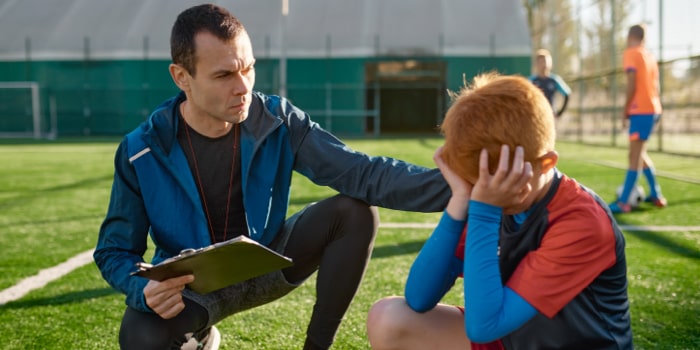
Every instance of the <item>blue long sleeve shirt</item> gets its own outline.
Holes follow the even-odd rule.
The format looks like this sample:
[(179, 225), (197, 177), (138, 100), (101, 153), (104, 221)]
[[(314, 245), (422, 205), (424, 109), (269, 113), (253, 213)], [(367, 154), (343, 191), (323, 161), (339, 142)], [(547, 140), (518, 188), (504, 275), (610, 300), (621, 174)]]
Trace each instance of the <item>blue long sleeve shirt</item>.
[[(518, 328), (535, 315), (537, 311), (530, 304), (508, 287), (503, 286), (499, 268), (498, 241), (502, 210), (497, 207), (472, 200), (469, 205), (468, 217), (466, 221), (453, 220), (445, 211), (436, 228), (421, 250), (411, 268), (405, 290), (406, 298), (410, 307), (416, 311), (423, 312), (432, 309), (453, 285), (461, 273), (464, 277), (465, 330), (470, 340), (480, 343), (496, 340)], [(464, 226), (468, 226), (464, 262), (455, 254)]]

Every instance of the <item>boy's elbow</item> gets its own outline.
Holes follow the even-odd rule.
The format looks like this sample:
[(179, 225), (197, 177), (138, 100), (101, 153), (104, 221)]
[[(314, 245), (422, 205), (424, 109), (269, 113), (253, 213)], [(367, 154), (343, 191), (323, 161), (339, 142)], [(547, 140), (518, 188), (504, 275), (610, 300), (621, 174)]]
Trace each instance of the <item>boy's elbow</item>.
[(435, 307), (435, 303), (431, 303), (431, 302), (424, 298), (418, 298), (414, 296), (410, 293), (406, 293), (405, 299), (410, 309), (414, 311), (419, 313), (423, 313), (428, 311)]
[(491, 332), (485, 327), (477, 322), (465, 322), (465, 330), (468, 338), (471, 342), (478, 343), (486, 343), (494, 341), (500, 338)]

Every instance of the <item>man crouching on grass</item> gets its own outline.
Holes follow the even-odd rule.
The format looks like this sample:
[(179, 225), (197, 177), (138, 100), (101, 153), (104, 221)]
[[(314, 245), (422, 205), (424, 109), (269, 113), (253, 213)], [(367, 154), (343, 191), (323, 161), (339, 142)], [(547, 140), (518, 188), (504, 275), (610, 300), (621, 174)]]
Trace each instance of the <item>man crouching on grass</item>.
[[(172, 29), (170, 75), (182, 92), (161, 104), (146, 121), (123, 139), (115, 155), (115, 172), (108, 212), (101, 227), (94, 258), (104, 278), (112, 286), (126, 295), (126, 308), (120, 328), (119, 341), (123, 349), (169, 349), (196, 342), (215, 348), (219, 338), (215, 325), (229, 316), (282, 298), (317, 271), (315, 301), (305, 337), (296, 344), (288, 344), (290, 349), (326, 349), (331, 346), (339, 326), (358, 288), (370, 257), (378, 222), (376, 206), (413, 211), (442, 211), (449, 198), (449, 188), (438, 169), (429, 169), (386, 157), (373, 157), (354, 151), (310, 119), (309, 115), (283, 97), (266, 95), (253, 90), (255, 79), (255, 60), (249, 35), (238, 19), (221, 7), (206, 4), (189, 8), (179, 15)], [(185, 286), (195, 277), (187, 275), (158, 282), (131, 275), (135, 264), (144, 261), (149, 235), (155, 246), (153, 265), (176, 255), (183, 249), (196, 249), (244, 235), (292, 259), (294, 266), (200, 295)], [(340, 194), (318, 201), (287, 219), (293, 170), (319, 185), (331, 187)]]

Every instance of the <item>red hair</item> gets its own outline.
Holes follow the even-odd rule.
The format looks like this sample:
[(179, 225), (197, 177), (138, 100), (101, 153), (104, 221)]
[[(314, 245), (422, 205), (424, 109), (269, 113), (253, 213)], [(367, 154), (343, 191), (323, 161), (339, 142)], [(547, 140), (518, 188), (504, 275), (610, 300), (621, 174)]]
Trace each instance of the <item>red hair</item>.
[(492, 173), (497, 167), (501, 146), (505, 144), (511, 147), (511, 163), (515, 146), (524, 147), (526, 161), (531, 161), (534, 170), (539, 165), (535, 161), (549, 151), (554, 150), (555, 138), (555, 130), (550, 104), (538, 88), (528, 80), (519, 76), (503, 76), (496, 73), (487, 73), (475, 77), (471, 85), (465, 85), (458, 94), (453, 94), (453, 103), (449, 109), (441, 126), (445, 139), (442, 156), (449, 167), (465, 180), (473, 184), (478, 178), (479, 155), (482, 149), (487, 149), (489, 154), (489, 168)]

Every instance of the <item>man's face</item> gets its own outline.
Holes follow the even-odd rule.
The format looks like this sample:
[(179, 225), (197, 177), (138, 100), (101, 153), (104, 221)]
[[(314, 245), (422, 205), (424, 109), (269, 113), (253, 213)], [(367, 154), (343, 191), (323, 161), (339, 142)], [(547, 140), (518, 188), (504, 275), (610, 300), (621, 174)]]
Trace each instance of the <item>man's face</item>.
[(247, 118), (252, 97), (251, 93), (255, 81), (254, 58), (251, 44), (248, 34), (243, 31), (231, 40), (224, 42), (208, 32), (202, 32), (195, 35), (196, 57), (195, 76), (186, 75), (189, 80), (188, 101), (200, 117), (235, 123), (243, 122)]

